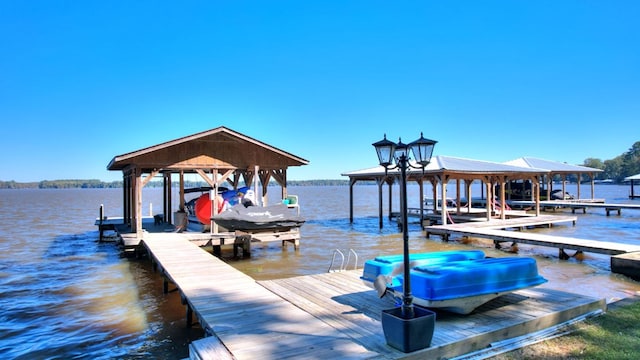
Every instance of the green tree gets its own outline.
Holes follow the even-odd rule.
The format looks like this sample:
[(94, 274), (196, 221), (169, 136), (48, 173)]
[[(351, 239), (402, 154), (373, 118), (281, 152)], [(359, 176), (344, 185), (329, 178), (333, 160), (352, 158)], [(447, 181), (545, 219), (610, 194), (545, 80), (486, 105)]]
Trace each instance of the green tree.
[(605, 167), (603, 162), (601, 159), (595, 158), (588, 158), (584, 160), (583, 166), (599, 169), (604, 170)]
[(603, 172), (597, 173), (595, 175), (595, 179), (599, 179), (600, 180), (605, 179), (607, 178), (605, 170), (605, 166), (602, 160), (601, 159), (593, 158), (588, 158), (584, 160), (583, 165), (584, 166), (598, 169), (603, 170)]
[(635, 143), (623, 156), (624, 177), (634, 175), (640, 173), (640, 141)]
[(622, 182), (625, 176), (624, 173), (622, 156), (619, 156), (613, 159), (604, 161), (604, 173), (606, 177), (612, 179), (616, 182)]

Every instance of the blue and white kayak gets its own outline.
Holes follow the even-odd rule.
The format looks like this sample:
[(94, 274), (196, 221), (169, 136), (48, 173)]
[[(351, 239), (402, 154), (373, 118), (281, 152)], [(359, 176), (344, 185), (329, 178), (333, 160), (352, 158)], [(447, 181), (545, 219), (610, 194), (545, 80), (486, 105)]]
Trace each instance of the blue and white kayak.
[[(536, 259), (531, 258), (519, 257), (507, 257), (503, 258), (487, 258), (470, 261), (460, 261), (412, 267), (411, 272), (411, 287), (414, 298), (414, 303), (425, 307), (441, 309), (462, 314), (468, 314), (481, 305), (499, 296), (515, 291), (540, 285), (548, 281), (538, 274)], [(387, 291), (392, 293), (394, 297), (401, 297), (403, 292), (403, 273), (392, 278), (392, 282), (387, 284)]]
[[(367, 260), (364, 264), (363, 274), (361, 278), (367, 286), (374, 288), (374, 283), (380, 274), (389, 278), (389, 283), (394, 276), (402, 274), (404, 268), (403, 264), (404, 258), (402, 254), (397, 255), (391, 255), (379, 256), (371, 260)], [(421, 253), (410, 254), (409, 259), (411, 268), (422, 266), (434, 265), (459, 261), (477, 260), (485, 258), (484, 252), (479, 250), (455, 250), (453, 251), (444, 251)]]

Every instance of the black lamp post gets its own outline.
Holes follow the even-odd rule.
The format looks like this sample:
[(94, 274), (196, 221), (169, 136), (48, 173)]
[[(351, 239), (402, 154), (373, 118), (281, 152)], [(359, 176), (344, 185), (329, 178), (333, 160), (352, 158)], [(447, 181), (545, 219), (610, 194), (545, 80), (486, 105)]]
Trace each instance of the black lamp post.
[[(403, 319), (412, 319), (415, 315), (413, 304), (413, 297), (411, 291), (409, 256), (409, 245), (407, 213), (407, 178), (406, 173), (408, 168), (424, 169), (430, 162), (433, 151), (436, 141), (425, 139), (421, 132), (421, 137), (417, 140), (407, 145), (402, 143), (400, 139), (397, 144), (387, 139), (385, 134), (384, 139), (373, 144), (377, 153), (380, 165), (384, 167), (385, 171), (397, 168), (399, 168), (401, 173), (401, 208), (402, 220), (404, 273), (402, 315)], [(416, 165), (412, 165), (409, 161), (410, 160), (409, 151), (412, 151)]]

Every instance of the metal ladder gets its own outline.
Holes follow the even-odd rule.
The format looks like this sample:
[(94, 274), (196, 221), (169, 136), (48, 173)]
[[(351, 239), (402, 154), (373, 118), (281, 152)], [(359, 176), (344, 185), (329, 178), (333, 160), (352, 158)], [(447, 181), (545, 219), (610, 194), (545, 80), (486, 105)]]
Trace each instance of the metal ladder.
[[(353, 270), (357, 269), (358, 260), (358, 256), (354, 249), (349, 249), (345, 263), (345, 256), (343, 252), (339, 249), (335, 249), (333, 253), (332, 259), (328, 271), (329, 273), (334, 272), (338, 272), (346, 270), (350, 263), (353, 255), (354, 261), (353, 266)], [(333, 268), (336, 264), (336, 257), (340, 257), (340, 264), (339, 268)]]

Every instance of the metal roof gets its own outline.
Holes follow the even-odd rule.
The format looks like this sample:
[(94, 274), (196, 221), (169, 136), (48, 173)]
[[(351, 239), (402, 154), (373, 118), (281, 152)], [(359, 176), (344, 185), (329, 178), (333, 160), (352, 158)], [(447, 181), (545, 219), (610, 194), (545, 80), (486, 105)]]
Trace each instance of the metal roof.
[[(479, 174), (503, 174), (526, 173), (532, 174), (547, 173), (549, 170), (534, 168), (529, 166), (525, 167), (508, 164), (446, 156), (439, 155), (433, 157), (431, 162), (425, 168), (425, 173), (435, 174), (448, 172), (451, 173)], [(386, 174), (383, 166), (377, 166), (375, 167), (343, 173), (340, 175), (345, 176), (361, 178), (371, 176), (378, 176)], [(418, 169), (412, 169), (408, 172), (416, 174), (422, 171)], [(394, 169), (386, 173), (396, 173), (400, 170)]]
[[(543, 168), (532, 166), (520, 166), (516, 164), (510, 164), (461, 158), (445, 156), (437, 156), (435, 162), (440, 170), (445, 170), (458, 172), (485, 173), (543, 173), (547, 171)], [(430, 165), (434, 163), (433, 161)]]
[(524, 167), (529, 167), (546, 170), (553, 173), (572, 173), (570, 174), (584, 173), (601, 172), (604, 170), (578, 165), (573, 165), (561, 162), (547, 160), (531, 157), (522, 157), (520, 158), (505, 162), (506, 164)]

